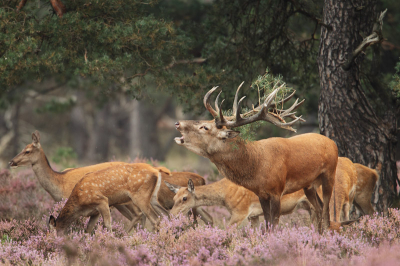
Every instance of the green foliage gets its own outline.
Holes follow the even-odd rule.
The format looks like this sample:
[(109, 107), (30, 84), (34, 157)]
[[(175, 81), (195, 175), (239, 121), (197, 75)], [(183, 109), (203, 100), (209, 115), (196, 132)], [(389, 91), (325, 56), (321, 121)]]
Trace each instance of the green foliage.
[(75, 105), (76, 101), (72, 98), (68, 98), (67, 100), (62, 101), (54, 99), (51, 100), (42, 106), (36, 109), (36, 112), (40, 114), (44, 113), (48, 113), (59, 114), (63, 113), (69, 110)]
[(391, 83), (391, 86), (393, 93), (397, 99), (398, 100), (400, 100), (400, 62), (398, 62), (396, 68), (396, 73), (393, 77), (393, 79)]
[[(280, 75), (276, 76), (272, 75), (267, 68), (264, 75), (260, 76), (252, 83), (251, 87), (253, 90), (257, 90), (258, 97), (258, 101), (256, 105), (251, 107), (252, 108), (243, 107), (241, 113), (244, 114), (247, 112), (251, 111), (253, 107), (256, 107), (263, 103), (267, 96), (275, 90), (275, 89), (280, 88), (274, 99), (275, 102), (278, 102), (290, 95), (293, 91), (293, 89), (287, 86)], [(267, 122), (263, 121), (258, 121), (245, 125), (244, 125), (234, 129), (242, 132), (240, 133), (241, 139), (238, 141), (252, 141), (256, 140), (257, 134), (258, 129), (262, 126), (268, 124)], [(224, 116), (229, 116), (233, 115), (231, 110), (227, 110), (223, 112)]]
[(66, 168), (71, 168), (75, 167), (73, 161), (76, 160), (77, 156), (76, 152), (70, 147), (59, 147), (56, 151), (55, 155), (52, 157), (52, 161), (56, 162), (55, 163), (60, 165)]
[(166, 78), (169, 72), (165, 67), (171, 63), (173, 57), (179, 58), (185, 55), (186, 47), (191, 44), (189, 39), (177, 31), (172, 23), (156, 17), (149, 12), (149, 7), (156, 3), (152, 1), (132, 1), (110, 0), (89, 2), (81, 0), (66, 2), (68, 12), (61, 19), (50, 12), (49, 1), (44, 1), (39, 9), (32, 0), (19, 12), (14, 9), (13, 2), (0, 8), (0, 89), (0, 95), (11, 91), (16, 87), (29, 80), (41, 81), (50, 76), (57, 76), (62, 80), (68, 80), (76, 78), (90, 78), (95, 86), (108, 87), (112, 84), (118, 84), (119, 90), (138, 90), (137, 86), (143, 81), (144, 74), (150, 74), (161, 84), (171, 80)]

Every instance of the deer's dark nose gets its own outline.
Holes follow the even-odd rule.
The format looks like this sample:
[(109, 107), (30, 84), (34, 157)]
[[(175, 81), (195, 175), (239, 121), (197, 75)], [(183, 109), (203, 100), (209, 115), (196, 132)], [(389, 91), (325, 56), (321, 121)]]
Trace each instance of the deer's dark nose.
[(180, 125), (180, 123), (179, 122), (175, 122), (175, 126), (177, 129)]

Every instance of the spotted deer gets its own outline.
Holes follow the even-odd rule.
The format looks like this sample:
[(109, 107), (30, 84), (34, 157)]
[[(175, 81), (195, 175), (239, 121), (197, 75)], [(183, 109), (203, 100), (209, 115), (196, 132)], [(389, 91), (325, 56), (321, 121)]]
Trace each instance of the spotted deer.
[[(258, 196), (249, 190), (232, 182), (227, 177), (206, 186), (193, 187), (193, 183), (190, 179), (186, 187), (183, 187), (165, 182), (169, 189), (175, 193), (174, 199), (174, 205), (170, 212), (173, 216), (179, 213), (186, 213), (192, 208), (203, 206), (212, 206), (216, 205), (225, 207), (231, 215), (228, 226), (235, 224), (240, 225), (247, 218), (251, 223), (253, 227), (257, 227), (259, 223), (259, 216), (263, 215), (263, 211)], [(301, 208), (311, 212), (310, 205), (303, 191), (303, 189), (293, 193), (284, 195), (281, 200), (281, 215), (291, 214), (294, 210)]]
[(71, 223), (81, 216), (91, 216), (87, 228), (88, 233), (92, 231), (100, 215), (102, 216), (106, 228), (111, 231), (111, 218), (109, 206), (131, 203), (140, 208), (152, 225), (157, 225), (160, 213), (168, 215), (168, 212), (158, 203), (157, 196), (161, 183), (161, 171), (165, 172), (169, 174), (169, 170), (163, 167), (155, 168), (147, 164), (138, 163), (136, 164), (128, 164), (113, 166), (99, 171), (86, 174), (76, 185), (66, 203), (57, 218), (50, 216), (49, 223), (49, 228), (55, 228), (58, 234), (65, 233)]
[[(39, 182), (42, 186), (51, 196), (56, 202), (60, 201), (64, 198), (68, 198), (76, 184), (85, 174), (118, 165), (123, 164), (122, 162), (108, 162), (84, 167), (69, 169), (59, 172), (52, 169), (40, 143), (40, 133), (36, 130), (32, 135), (32, 143), (27, 145), (24, 149), (9, 162), (10, 168), (16, 168), (22, 166), (31, 166)], [(125, 205), (116, 205), (115, 208), (119, 210), (125, 217), (131, 220), (141, 214), (140, 210), (135, 206), (131, 204)]]
[[(180, 121), (175, 123), (176, 128), (183, 136), (175, 138), (176, 143), (200, 155), (210, 159), (216, 166), (221, 174), (237, 184), (241, 185), (255, 193), (259, 198), (267, 224), (278, 225), (280, 213), (280, 200), (282, 195), (289, 194), (304, 188), (305, 195), (316, 210), (320, 232), (329, 227), (329, 202), (334, 184), (336, 167), (338, 158), (338, 150), (336, 144), (328, 138), (319, 134), (312, 133), (299, 135), (289, 138), (271, 138), (250, 142), (243, 141), (239, 136), (240, 132), (231, 129), (262, 120), (269, 122), (277, 126), (288, 130), (295, 131), (291, 126), (302, 118), (296, 117), (293, 111), (303, 103), (297, 101), (285, 111), (281, 106), (291, 98), (294, 94), (278, 102), (273, 101), (282, 85), (268, 95), (262, 104), (242, 115), (240, 105), (244, 97), (238, 101), (238, 95), (242, 82), (236, 93), (232, 110), (234, 115), (230, 117), (223, 116), (222, 105), (218, 106), (218, 96), (215, 100), (215, 110), (209, 102), (210, 96), (218, 87), (212, 88), (205, 96), (203, 101), (206, 108), (213, 116), (215, 120), (207, 121)], [(323, 207), (315, 190), (322, 184), (323, 194)], [(286, 117), (293, 118), (291, 122), (284, 121)]]

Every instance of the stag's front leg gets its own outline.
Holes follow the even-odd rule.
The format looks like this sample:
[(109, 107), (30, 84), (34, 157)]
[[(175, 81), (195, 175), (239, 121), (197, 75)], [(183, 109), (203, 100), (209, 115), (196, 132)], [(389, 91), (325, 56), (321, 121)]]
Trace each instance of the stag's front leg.
[(263, 210), (264, 216), (266, 223), (266, 229), (268, 230), (270, 225), (271, 226), (275, 227), (279, 224), (280, 210), (280, 195), (270, 194), (269, 194), (265, 196), (259, 196), (260, 203)]

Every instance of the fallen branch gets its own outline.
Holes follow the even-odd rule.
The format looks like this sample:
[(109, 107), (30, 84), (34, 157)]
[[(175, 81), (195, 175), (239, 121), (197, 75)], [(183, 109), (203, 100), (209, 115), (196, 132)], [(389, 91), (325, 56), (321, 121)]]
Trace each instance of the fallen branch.
[(383, 12), (381, 12), (378, 18), (374, 24), (373, 31), (370, 35), (363, 39), (362, 43), (354, 50), (350, 58), (341, 66), (343, 70), (348, 71), (351, 67), (355, 59), (358, 55), (366, 50), (366, 48), (374, 44), (382, 42), (384, 40), (383, 37), (382, 32), (383, 18), (387, 12), (386, 8)]
[(169, 65), (165, 67), (165, 69), (169, 69), (175, 66), (175, 65), (182, 64), (194, 64), (192, 63), (200, 64), (206, 61), (208, 59), (202, 58), (194, 58), (196, 59), (188, 60), (179, 60), (177, 61), (173, 60)]

